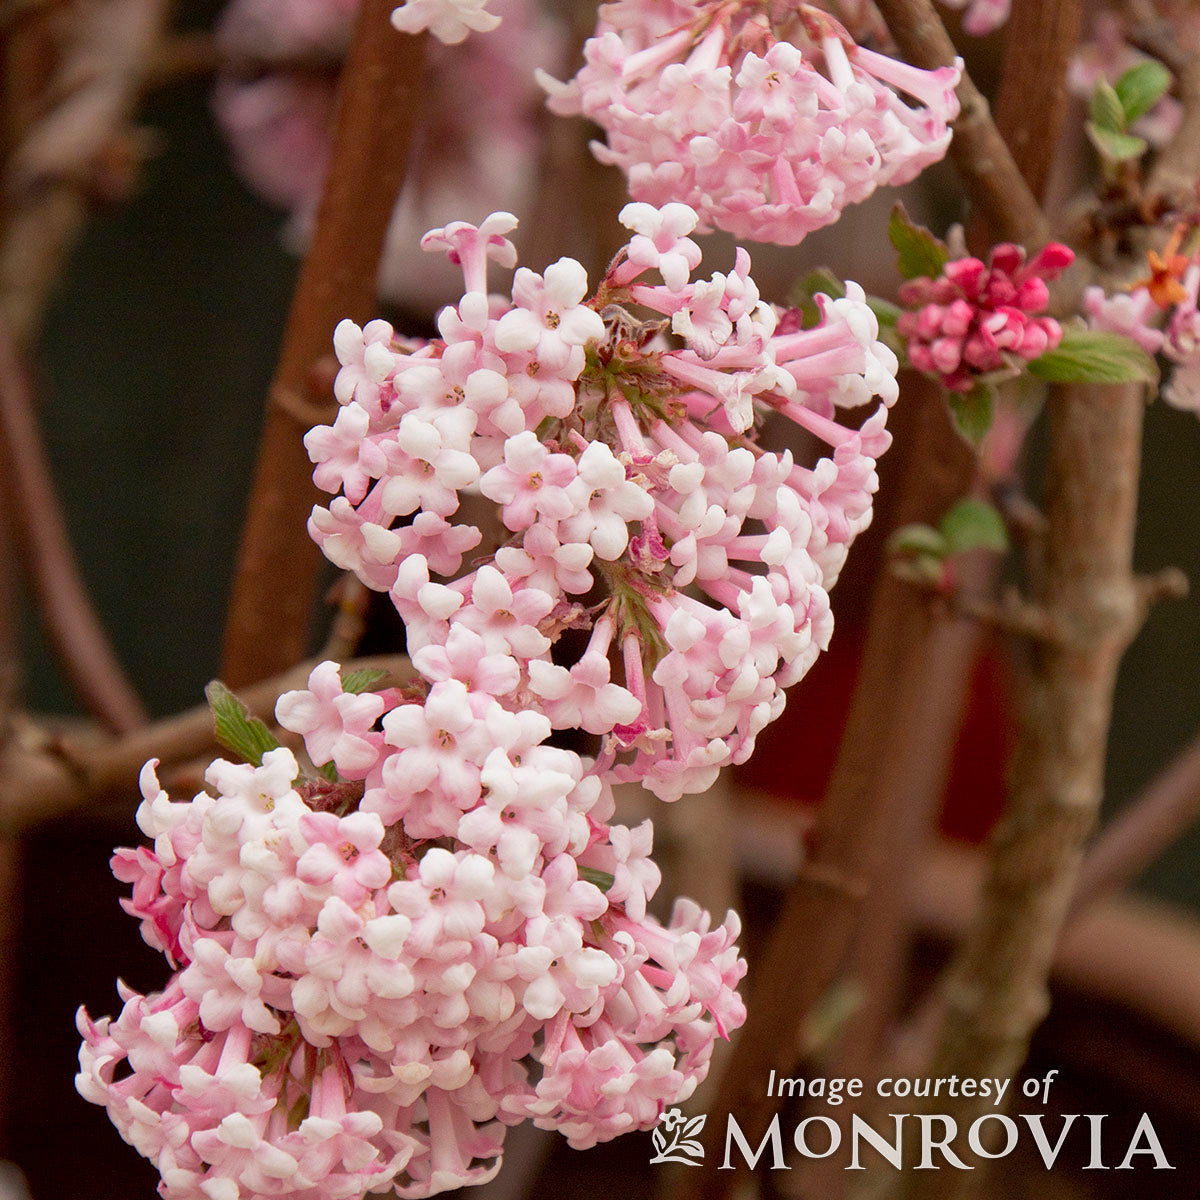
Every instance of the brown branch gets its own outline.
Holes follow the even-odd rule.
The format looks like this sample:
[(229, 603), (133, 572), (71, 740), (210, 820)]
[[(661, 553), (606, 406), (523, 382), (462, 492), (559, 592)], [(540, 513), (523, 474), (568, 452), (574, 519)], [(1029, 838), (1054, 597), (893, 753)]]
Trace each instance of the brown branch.
[(1183, 111), (1183, 120), (1171, 141), (1158, 154), (1147, 185), (1148, 194), (1165, 196), (1171, 204), (1191, 210), (1197, 202), (1197, 189), (1200, 184), (1200, 56), (1193, 56), (1177, 77), (1178, 94)]
[(321, 556), (305, 531), (306, 518), (318, 496), (302, 441), (305, 425), (294, 417), (295, 399), (308, 400), (314, 365), (329, 352), (334, 327), (343, 316), (362, 322), (371, 316), (376, 300), (376, 276), (386, 231), (403, 179), (420, 96), (424, 38), (400, 35), (388, 23), (394, 0), (364, 0), (342, 74), (333, 147), (314, 234), (301, 271), (270, 396), (233, 589), (224, 650), (223, 674), (235, 688), (282, 670), (302, 656), (308, 647), (310, 613)]
[[(948, 151), (979, 214), (983, 217), (995, 240), (1010, 240), (1033, 248), (1049, 240), (1051, 230), (1034, 192), (992, 118), (988, 103), (965, 72), (958, 89), (962, 112), (953, 125), (954, 135)], [(877, 5), (906, 60), (928, 70), (954, 62), (956, 50), (930, 0), (877, 0)], [(1027, 96), (1027, 86), (1021, 90)]]
[[(979, 911), (948, 972), (943, 989), (947, 1010), (929, 1074), (1011, 1078), (1023, 1062), (1031, 1034), (1048, 1009), (1047, 977), (1073, 892), (1083, 845), (1099, 810), (1113, 691), (1120, 660), (1140, 621), (1132, 561), (1144, 399), (1138, 384), (1108, 388), (1066, 387), (1051, 396), (1045, 579), (1040, 602), (1073, 636), (1067, 641), (1037, 648), (1022, 705), (1020, 733), (1012, 765), (1006, 811), (991, 838), (987, 873)], [(925, 1173), (908, 1171), (901, 1187), (906, 1200), (941, 1199), (963, 1195), (966, 1179), (929, 1179)], [(983, 1110), (974, 1098), (947, 1101), (943, 1110), (964, 1130)]]
[(343, 573), (332, 590), (331, 598), (336, 607), (328, 638), (322, 652), (322, 658), (340, 662), (355, 654), (365, 632), (371, 593), (353, 574)]
[[(944, 775), (961, 714), (962, 681), (970, 669), (977, 641), (971, 631), (928, 625), (916, 597), (890, 578), (878, 585), (859, 680), (830, 789), (821, 806), (810, 867), (829, 868), (869, 888), (885, 852), (892, 810), (909, 809), (907, 836), (918, 839)], [(708, 1155), (694, 1195), (710, 1200), (727, 1195), (733, 1175), (717, 1171), (726, 1114), (735, 1110), (740, 1124), (756, 1145), (777, 1106), (764, 1093), (769, 1070), (787, 1075), (800, 1055), (789, 1033), (800, 1027), (832, 984), (857, 929), (862, 903), (851, 894), (829, 894), (812, 886), (802, 871), (790, 892), (762, 961), (751, 964), (748, 1018), (708, 1127)], [(992, 240), (1007, 238), (1034, 246), (1049, 239), (1049, 224), (981, 96), (965, 75), (958, 92), (963, 106), (950, 151)], [(915, 64), (931, 68), (954, 61), (954, 48), (929, 0), (880, 0), (879, 6), (901, 50)], [(936, 482), (948, 463), (926, 439), (920, 439), (906, 490), (925, 514), (911, 520), (934, 519), (971, 488), (975, 464), (960, 458), (949, 479)], [(886, 1018), (888, 998), (867, 998), (865, 1039), (874, 1040)], [(898, 888), (875, 919), (903, 935), (908, 917), (898, 908)], [(929, 651), (937, 645), (951, 660), (935, 666)], [(874, 990), (886, 986), (887, 968), (869, 980)], [(1050, 105), (1050, 120), (1062, 121), (1062, 107)], [(867, 1059), (864, 1041), (850, 1051)]]
[(196, 31), (176, 34), (162, 42), (150, 63), (147, 84), (148, 88), (164, 86), (183, 79), (204, 78), (222, 74), (254, 78), (266, 72), (336, 81), (342, 64), (341, 48), (315, 47), (304, 53), (283, 55), (270, 53), (271, 47), (263, 46), (261, 52), (247, 53), (227, 50), (210, 31)]
[[(952, 761), (954, 744), (967, 706), (972, 675), (984, 638), (984, 630), (974, 621), (936, 613), (919, 652), (922, 668), (903, 697), (896, 697), (900, 758), (889, 762), (878, 802), (885, 808), (885, 853), (850, 950), (846, 976), (861, 1001), (836, 1045), (827, 1069), (830, 1075), (876, 1081), (881, 1073), (881, 1049), (898, 1012), (914, 929), (915, 865), (925, 858), (933, 836)], [(794, 1195), (834, 1200), (850, 1191), (848, 1177), (837, 1157), (799, 1162), (789, 1181), (796, 1184)], [(966, 557), (960, 567), (966, 582), (982, 590), (994, 579), (997, 568), (994, 555), (976, 554)], [(831, 1114), (847, 1135), (851, 1114), (845, 1106)]]
[(1034, 196), (1044, 196), (1050, 169), (1058, 152), (1061, 129), (1070, 99), (1067, 83), (1067, 68), (1079, 42), (1083, 12), (1082, 0), (1057, 0), (1033, 3), (1017, 1), (1006, 24), (1007, 49), (996, 107), (996, 123)]
[[(77, 809), (98, 798), (134, 792), (139, 769), (148, 758), (158, 758), (165, 766), (185, 762), (215, 748), (212, 714), (205, 704), (161, 720), (120, 737), (98, 742), (93, 738), (59, 736), (28, 728), (5, 748), (0, 767), (6, 786), (0, 802), (0, 834), (22, 830)], [(303, 687), (317, 659), (299, 665), (281, 675), (238, 691), (251, 714), (269, 720), (281, 693)], [(381, 656), (353, 660), (345, 664), (345, 669), (378, 668), (388, 673), (386, 686), (401, 685), (414, 677), (406, 656)]]
[(66, 531), (64, 520), (51, 481), (50, 470), (37, 426), (32, 389), (9, 332), (0, 321), (0, 451), (23, 562), (36, 592), (41, 618), (75, 688), (87, 708), (112, 730), (120, 733), (146, 723), (146, 713), (120, 665), (88, 597)]

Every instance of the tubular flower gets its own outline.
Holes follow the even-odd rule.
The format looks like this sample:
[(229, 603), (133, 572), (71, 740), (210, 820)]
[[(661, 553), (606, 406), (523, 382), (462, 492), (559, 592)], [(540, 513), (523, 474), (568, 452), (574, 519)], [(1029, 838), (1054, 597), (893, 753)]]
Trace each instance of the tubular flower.
[(607, 143), (592, 143), (596, 157), (625, 171), (633, 199), (656, 205), (682, 201), (697, 211), (702, 232), (714, 227), (755, 240), (794, 245), (813, 230), (833, 222), (847, 205), (865, 200), (879, 185), (906, 183), (944, 155), (959, 106), (955, 93), (962, 67), (923, 71), (859, 46), (830, 15), (806, 5), (773, 22), (758, 3), (688, 3), (677, 0), (652, 5), (617, 0), (602, 7), (596, 35), (585, 44), (585, 64), (567, 85), (540, 73), (552, 110), (561, 115), (585, 115), (605, 129)]
[(1043, 312), (1049, 301), (1047, 282), (1056, 279), (1074, 260), (1074, 252), (1060, 243), (1050, 243), (1028, 264), (1023, 249), (1009, 243), (993, 248), (986, 263), (971, 257), (949, 261), (938, 278), (919, 277), (901, 285), (900, 301), (910, 309), (899, 317), (896, 330), (906, 339), (909, 358), (915, 368), (938, 379), (949, 391), (968, 392), (981, 378), (1010, 370), (1014, 366), (1033, 359), (1060, 343), (1063, 329), (1054, 318), (1034, 315)]

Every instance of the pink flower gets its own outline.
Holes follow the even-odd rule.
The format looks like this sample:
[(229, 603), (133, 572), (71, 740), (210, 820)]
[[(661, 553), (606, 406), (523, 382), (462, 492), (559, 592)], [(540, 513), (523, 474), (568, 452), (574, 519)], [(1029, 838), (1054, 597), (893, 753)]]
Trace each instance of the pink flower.
[(548, 267), (543, 278), (524, 268), (519, 268), (514, 277), (512, 293), (514, 306), (499, 319), (493, 338), (496, 348), (504, 353), (527, 352), (534, 354), (539, 362), (552, 368), (566, 363), (570, 358), (572, 349), (604, 337), (604, 324), (596, 310), (581, 303), (587, 293), (588, 285), (585, 269), (575, 260), (564, 258)]
[(302, 735), (311, 758), (317, 766), (332, 761), (346, 778), (362, 778), (376, 762), (382, 737), (372, 731), (385, 706), (381, 697), (370, 692), (359, 695), (343, 693), (339, 666), (326, 660), (310, 673), (308, 690), (286, 692), (276, 703), (276, 717), (283, 727)]
[[(627, 0), (605, 6), (595, 35), (585, 46), (585, 65), (568, 85), (538, 74), (552, 112), (589, 117), (605, 130), (607, 142), (592, 147), (600, 160), (619, 165), (628, 177), (630, 193), (644, 213), (679, 201), (695, 210), (701, 231), (714, 227), (757, 240), (796, 244), (809, 232), (834, 221), (846, 205), (863, 201), (879, 185), (905, 183), (944, 154), (959, 105), (954, 94), (961, 68), (921, 71), (859, 47), (831, 17), (810, 8), (784, 32), (754, 5), (689, 4), (675, 0), (649, 7)], [(686, 283), (685, 260), (666, 253), (667, 285), (676, 290)], [(630, 249), (631, 269), (658, 264), (639, 257), (650, 248), (641, 241)], [(790, 38), (802, 39), (803, 50), (789, 43)], [(659, 235), (637, 230), (651, 241)]]
[(1109, 332), (1118, 333), (1130, 338), (1149, 354), (1156, 354), (1163, 346), (1163, 332), (1152, 324), (1161, 318), (1162, 311), (1154, 301), (1147, 288), (1141, 287), (1130, 293), (1119, 293), (1109, 296), (1100, 287), (1092, 286), (1084, 291), (1084, 306), (1091, 327)]
[(329, 890), (348, 905), (359, 906), (375, 890), (391, 881), (391, 863), (379, 849), (385, 829), (376, 814), (354, 812), (340, 818), (331, 812), (305, 814), (299, 822), (300, 830), (308, 845), (296, 863), (296, 877), (304, 883)]
[(635, 482), (626, 478), (626, 470), (604, 443), (594, 442), (584, 450), (578, 461), (578, 477), (573, 486), (580, 503), (578, 512), (562, 524), (563, 534), (573, 541), (589, 541), (598, 557), (610, 561), (619, 558), (628, 543), (628, 521), (648, 517), (653, 510), (654, 500)]
[(577, 475), (575, 462), (568, 455), (551, 453), (530, 430), (506, 440), (504, 451), (504, 463), (493, 468), (484, 475), (479, 486), (485, 496), (503, 505), (502, 515), (506, 526), (515, 531), (527, 530), (540, 516), (554, 522), (574, 515), (577, 507), (570, 488)]

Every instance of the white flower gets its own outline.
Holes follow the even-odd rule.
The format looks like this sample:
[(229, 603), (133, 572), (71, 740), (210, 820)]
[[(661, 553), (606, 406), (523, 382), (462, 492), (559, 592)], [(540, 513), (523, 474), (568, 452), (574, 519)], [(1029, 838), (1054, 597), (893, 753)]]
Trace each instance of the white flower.
[(442, 43), (453, 45), (462, 42), (471, 31), (489, 32), (500, 24), (500, 18), (486, 9), (487, 0), (409, 0), (392, 12), (391, 19), (393, 26), (402, 32), (414, 34), (427, 30)]

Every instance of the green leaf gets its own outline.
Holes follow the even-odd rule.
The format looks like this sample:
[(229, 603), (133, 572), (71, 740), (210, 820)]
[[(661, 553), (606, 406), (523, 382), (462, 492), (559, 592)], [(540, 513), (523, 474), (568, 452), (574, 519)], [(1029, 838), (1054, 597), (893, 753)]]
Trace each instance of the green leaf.
[(1047, 351), (1029, 364), (1029, 370), (1033, 375), (1051, 382), (1071, 382), (1112, 384), (1130, 382), (1158, 383), (1159, 372), (1154, 360), (1133, 341), (1119, 334), (1085, 329), (1067, 329), (1058, 348)]
[(991, 427), (994, 416), (994, 389), (986, 383), (979, 383), (969, 393), (949, 393), (948, 400), (954, 425), (960, 434), (973, 446), (978, 447)]
[(244, 703), (219, 681), (213, 680), (204, 690), (213, 716), (216, 738), (222, 747), (255, 766), (261, 766), (265, 752), (279, 748), (280, 744), (262, 720), (250, 715)]
[(952, 554), (978, 549), (1002, 551), (1008, 548), (1007, 531), (1002, 517), (998, 510), (988, 502), (974, 497), (967, 497), (957, 502), (945, 515), (938, 526)]
[(912, 223), (902, 203), (897, 203), (893, 209), (888, 223), (888, 236), (899, 256), (898, 266), (901, 275), (907, 280), (923, 276), (933, 278), (939, 276), (950, 257), (948, 247), (927, 229)]
[(1093, 122), (1088, 122), (1086, 128), (1089, 139), (1102, 157), (1112, 162), (1122, 162), (1139, 158), (1148, 150), (1148, 143), (1142, 138), (1131, 134), (1115, 132), (1102, 129)]
[(950, 549), (942, 533), (926, 524), (909, 524), (896, 529), (887, 540), (887, 548), (891, 553), (905, 554), (928, 555), (940, 559), (946, 555)]
[(319, 773), (327, 780), (334, 783), (338, 782), (339, 778), (338, 772), (335, 764), (332, 760), (319, 767)]
[(1098, 129), (1106, 132), (1122, 134), (1126, 131), (1126, 113), (1118, 92), (1102, 77), (1097, 83), (1091, 95), (1089, 103), (1089, 115), (1091, 123)]
[(376, 668), (364, 668), (351, 672), (342, 678), (342, 689), (345, 694), (358, 694), (370, 689), (386, 675), (386, 671)]
[(1161, 62), (1150, 60), (1138, 64), (1124, 72), (1117, 81), (1114, 90), (1121, 106), (1127, 123), (1131, 123), (1150, 110), (1171, 86), (1172, 74)]
[(577, 873), (581, 879), (592, 884), (601, 890), (606, 892), (613, 886), (615, 879), (613, 874), (598, 869), (585, 866), (580, 866)]

